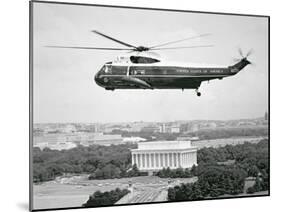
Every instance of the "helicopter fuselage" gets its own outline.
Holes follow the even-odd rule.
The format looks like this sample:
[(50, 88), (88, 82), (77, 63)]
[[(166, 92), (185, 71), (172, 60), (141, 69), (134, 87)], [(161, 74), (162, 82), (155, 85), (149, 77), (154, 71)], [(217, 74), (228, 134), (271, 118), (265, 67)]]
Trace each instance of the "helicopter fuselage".
[(227, 67), (198, 67), (176, 66), (167, 65), (159, 63), (151, 64), (115, 64), (111, 62), (105, 64), (95, 76), (95, 82), (100, 86), (107, 90), (124, 89), (198, 89), (203, 81), (207, 81), (215, 79), (222, 79), (226, 77), (235, 75), (247, 65), (250, 63), (246, 60), (242, 59), (238, 63)]

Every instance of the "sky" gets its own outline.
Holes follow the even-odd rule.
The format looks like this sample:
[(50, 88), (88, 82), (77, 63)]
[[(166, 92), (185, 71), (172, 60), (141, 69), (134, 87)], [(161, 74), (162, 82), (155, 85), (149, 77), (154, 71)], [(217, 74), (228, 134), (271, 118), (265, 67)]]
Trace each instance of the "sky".
[[(167, 121), (204, 119), (221, 120), (262, 117), (268, 109), (268, 29), (267, 18), (257, 17), (178, 12), (85, 6), (40, 3), (34, 3), (33, 12), (33, 59), (34, 123), (75, 122), (85, 122), (89, 123), (100, 122)], [(203, 82), (200, 87), (201, 97), (197, 97), (194, 90), (137, 90), (122, 90), (108, 91), (94, 83), (94, 76), (104, 63), (114, 60), (116, 56), (123, 52), (87, 50), (46, 48), (46, 45), (111, 47), (122, 47), (121, 45), (92, 33), (91, 30), (97, 30), (133, 45), (151, 46), (200, 34), (211, 33), (209, 36), (183, 42), (172, 46), (204, 45), (211, 44), (215, 46), (211, 48), (206, 48), (171, 50), (159, 52), (163, 60), (195, 63), (200, 64), (215, 64), (228, 66), (234, 63), (234, 58), (240, 58), (238, 52), (238, 46), (246, 53), (250, 49), (254, 49), (254, 54), (247, 58), (255, 64), (248, 66), (236, 75), (222, 80), (213, 80), (209, 82)]]

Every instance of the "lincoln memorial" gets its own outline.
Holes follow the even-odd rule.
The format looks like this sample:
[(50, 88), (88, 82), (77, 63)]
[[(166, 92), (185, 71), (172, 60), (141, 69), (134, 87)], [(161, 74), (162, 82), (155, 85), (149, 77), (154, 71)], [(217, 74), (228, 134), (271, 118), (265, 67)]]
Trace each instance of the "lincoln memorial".
[(156, 141), (154, 142), (142, 142), (138, 143), (138, 149), (131, 149), (132, 157), (132, 164), (136, 164), (140, 171), (156, 171), (169, 167), (170, 169), (183, 168), (190, 168), (194, 165), (197, 165), (197, 147), (191, 146), (191, 141)]

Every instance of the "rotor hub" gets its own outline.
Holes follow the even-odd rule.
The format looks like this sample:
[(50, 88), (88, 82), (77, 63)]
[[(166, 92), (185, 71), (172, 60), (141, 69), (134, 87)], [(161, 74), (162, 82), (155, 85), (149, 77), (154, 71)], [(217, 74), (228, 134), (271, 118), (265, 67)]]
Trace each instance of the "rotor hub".
[(144, 51), (148, 51), (150, 49), (148, 47), (140, 46), (139, 45), (136, 49), (136, 51), (140, 51), (140, 52)]

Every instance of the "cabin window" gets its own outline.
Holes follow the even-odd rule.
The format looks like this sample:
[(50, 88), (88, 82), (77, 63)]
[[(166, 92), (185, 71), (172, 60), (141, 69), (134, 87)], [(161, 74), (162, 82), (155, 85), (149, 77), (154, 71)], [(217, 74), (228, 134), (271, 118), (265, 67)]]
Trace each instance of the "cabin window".
[(127, 66), (114, 66), (111, 70), (111, 74), (116, 75), (126, 75), (127, 73)]
[(134, 74), (137, 75), (144, 75), (145, 74), (145, 70), (134, 70)]
[(132, 63), (139, 63), (146, 64), (160, 62), (160, 61), (154, 58), (145, 57), (141, 56), (131, 56), (130, 59)]

